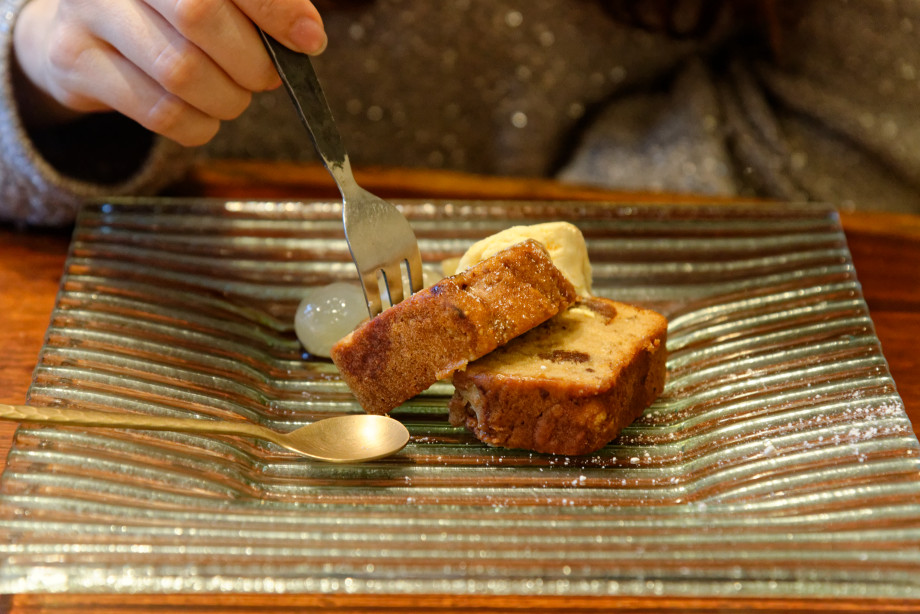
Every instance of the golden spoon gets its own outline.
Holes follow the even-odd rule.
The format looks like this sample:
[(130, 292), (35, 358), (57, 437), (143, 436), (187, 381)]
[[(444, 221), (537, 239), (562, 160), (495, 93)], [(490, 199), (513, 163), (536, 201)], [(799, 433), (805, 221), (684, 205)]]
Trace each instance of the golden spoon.
[(322, 419), (287, 433), (279, 433), (255, 423), (166, 417), (138, 414), (122, 414), (80, 409), (0, 404), (0, 419), (20, 422), (101, 427), (114, 427), (135, 429), (233, 435), (266, 440), (313, 459), (335, 463), (354, 463), (384, 458), (403, 449), (409, 440), (409, 432), (400, 422), (387, 416), (364, 414), (346, 415)]

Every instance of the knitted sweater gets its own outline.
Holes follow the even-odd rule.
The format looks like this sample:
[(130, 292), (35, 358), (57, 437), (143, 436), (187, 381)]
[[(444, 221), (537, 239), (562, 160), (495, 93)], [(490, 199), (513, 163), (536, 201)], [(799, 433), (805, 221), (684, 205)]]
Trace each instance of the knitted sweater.
[[(558, 177), (563, 180), (606, 187), (830, 201), (843, 207), (920, 212), (920, 0), (806, 0), (796, 3), (796, 16), (773, 27), (773, 52), (743, 23), (726, 13), (701, 35), (685, 37), (644, 29), (611, 17), (602, 0), (365, 0), (320, 4), (330, 43), (325, 53), (314, 61), (354, 164), (444, 168), (497, 175)], [(37, 224), (68, 224), (82, 200), (102, 195), (153, 194), (186, 169), (193, 157), (315, 160), (315, 154), (283, 90), (259, 94), (241, 118), (225, 123), (210, 144), (192, 151), (150, 135), (120, 116), (93, 117), (73, 128), (42, 134), (25, 132), (16, 109), (9, 70), (12, 26), (24, 0), (4, 0), (0, 33), (0, 159), (0, 219)]]

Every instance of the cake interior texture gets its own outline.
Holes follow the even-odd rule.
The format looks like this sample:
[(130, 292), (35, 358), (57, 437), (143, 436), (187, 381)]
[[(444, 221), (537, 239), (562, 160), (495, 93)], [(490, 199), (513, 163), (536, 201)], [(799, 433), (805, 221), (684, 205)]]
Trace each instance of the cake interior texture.
[(654, 311), (598, 297), (580, 297), (574, 304), (548, 321), (470, 364), (453, 375), (455, 393), (450, 403), (450, 421), (455, 426), (466, 425), (479, 440), (492, 445), (558, 454), (579, 455), (594, 452), (613, 440), (623, 428), (635, 420), (662, 392), (666, 377), (667, 319)]

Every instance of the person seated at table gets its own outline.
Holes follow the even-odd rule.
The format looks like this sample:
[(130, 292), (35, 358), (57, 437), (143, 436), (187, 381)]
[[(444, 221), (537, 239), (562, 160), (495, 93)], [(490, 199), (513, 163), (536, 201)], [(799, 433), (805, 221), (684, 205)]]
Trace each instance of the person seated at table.
[(0, 32), (5, 77), (0, 97), (0, 220), (32, 224), (70, 224), (82, 199), (101, 195), (152, 194), (181, 175), (195, 157), (317, 160), (261, 43), (255, 24), (287, 45), (313, 56), (354, 167), (380, 165), (452, 169), (482, 174), (545, 177), (612, 188), (829, 201), (841, 206), (920, 212), (920, 0), (806, 0), (789, 4), (766, 0), (358, 0), (334, 2), (295, 0), (3, 0), (5, 27)]

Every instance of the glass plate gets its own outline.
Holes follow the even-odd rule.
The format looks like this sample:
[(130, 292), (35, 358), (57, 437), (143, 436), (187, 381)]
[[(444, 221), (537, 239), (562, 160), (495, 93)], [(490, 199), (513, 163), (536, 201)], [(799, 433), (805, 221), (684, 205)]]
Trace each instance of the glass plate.
[[(825, 206), (626, 206), (529, 202), (403, 203), (419, 236), (428, 276), (437, 279), (441, 259), (459, 255), (474, 240), (514, 224), (567, 219), (580, 226), (589, 242), (597, 294), (655, 308), (669, 317), (669, 379), (663, 396), (615, 442), (589, 457), (561, 457), (487, 447), (446, 421), (450, 384), (440, 383), (393, 412), (413, 434), (409, 446), (397, 457), (354, 467), (311, 462), (269, 444), (241, 439), (122, 430), (20, 427), (0, 493), (0, 592), (243, 592), (916, 597), (920, 591), (920, 487), (917, 443), (881, 352), (835, 211)], [(361, 411), (328, 360), (305, 357), (292, 331), (292, 314), (306, 287), (355, 276), (341, 232), (340, 205), (327, 203), (140, 200), (91, 204), (80, 215), (57, 302), (30, 391), (30, 403), (212, 419), (247, 420), (286, 430), (327, 415)]]

